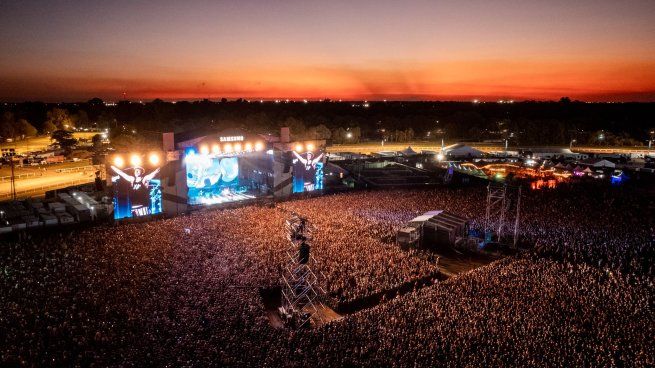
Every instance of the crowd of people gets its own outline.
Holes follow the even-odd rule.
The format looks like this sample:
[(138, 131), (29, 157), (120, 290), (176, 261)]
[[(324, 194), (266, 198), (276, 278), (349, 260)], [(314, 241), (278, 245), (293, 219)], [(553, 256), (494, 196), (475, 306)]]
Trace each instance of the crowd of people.
[[(260, 291), (279, 285), (287, 246), (283, 223), (292, 211), (308, 218), (316, 227), (312, 248), (315, 269), (328, 296), (340, 302), (354, 301), (435, 274), (439, 265), (418, 252), (402, 250), (393, 243), (395, 231), (410, 218), (429, 210), (444, 209), (471, 219), (476, 227), (483, 217), (485, 188), (355, 192), (286, 202), (273, 206), (254, 206), (218, 211), (207, 211), (152, 222), (100, 227), (63, 234), (33, 237), (21, 242), (4, 242), (0, 248), (0, 306), (0, 361), (9, 365), (36, 366), (96, 365), (101, 366), (440, 366), (652, 366), (655, 361), (652, 269), (642, 266), (652, 264), (652, 219), (638, 219), (643, 208), (619, 195), (594, 197), (596, 202), (573, 205), (590, 198), (565, 192), (526, 194), (522, 227), (524, 239), (536, 242), (538, 252), (511, 257), (397, 297), (372, 308), (348, 315), (314, 329), (293, 331), (272, 327)], [(613, 198), (621, 198), (621, 203), (611, 203)]]

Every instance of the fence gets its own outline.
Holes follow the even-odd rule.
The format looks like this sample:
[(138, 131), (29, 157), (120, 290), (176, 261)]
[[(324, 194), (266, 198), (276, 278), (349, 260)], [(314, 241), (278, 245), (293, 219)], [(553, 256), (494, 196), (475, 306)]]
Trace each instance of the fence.
[[(14, 176), (16, 180), (28, 178), (33, 177), (39, 177), (43, 175), (43, 173), (41, 172), (32, 172), (34, 173), (30, 173), (18, 174)], [(0, 177), (0, 182), (7, 182), (11, 181), (11, 176), (4, 176)]]

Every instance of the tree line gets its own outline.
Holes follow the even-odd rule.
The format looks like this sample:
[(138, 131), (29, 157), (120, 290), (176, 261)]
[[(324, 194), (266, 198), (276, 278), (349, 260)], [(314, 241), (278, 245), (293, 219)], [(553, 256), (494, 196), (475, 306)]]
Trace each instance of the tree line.
[(158, 99), (144, 103), (124, 101), (114, 104), (106, 104), (98, 98), (81, 103), (53, 104), (34, 102), (0, 105), (2, 120), (1, 137), (18, 139), (39, 134), (51, 134), (57, 130), (72, 130), (76, 127), (95, 127), (110, 130), (112, 138), (128, 142), (155, 136), (167, 131), (179, 132), (197, 130), (240, 128), (256, 133), (277, 133), (282, 126), (289, 126), (294, 139), (325, 139), (336, 144), (384, 140), (392, 142), (403, 142), (415, 140), (487, 140), (508, 141), (510, 145), (567, 145), (571, 143), (595, 145), (644, 145), (655, 134), (655, 103), (585, 103), (563, 99), (557, 102), (478, 103), (462, 102), (377, 102), (361, 103), (325, 101), (307, 103), (239, 100), (166, 102)]

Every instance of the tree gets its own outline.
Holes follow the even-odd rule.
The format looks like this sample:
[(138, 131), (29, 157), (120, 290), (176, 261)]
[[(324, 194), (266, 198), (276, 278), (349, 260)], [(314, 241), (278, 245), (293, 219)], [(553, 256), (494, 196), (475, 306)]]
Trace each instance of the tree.
[(77, 140), (73, 138), (72, 132), (65, 130), (57, 130), (51, 134), (51, 139), (57, 142), (61, 148), (65, 151), (66, 155), (69, 155), (74, 147), (77, 143)]
[(143, 148), (145, 145), (145, 140), (140, 136), (132, 134), (120, 134), (111, 139), (111, 144), (114, 149), (119, 152), (127, 151), (132, 150), (136, 147)]
[(25, 119), (19, 119), (17, 123), (17, 127), (18, 133), (26, 137), (31, 137), (37, 135), (37, 129)]
[(321, 124), (316, 126), (315, 126), (308, 129), (306, 134), (307, 138), (312, 139), (322, 139), (327, 140), (331, 138), (332, 134), (332, 133), (325, 125)]
[(88, 104), (92, 106), (104, 106), (104, 104), (103, 100), (97, 97), (96, 97), (87, 101), (87, 105)]
[(8, 111), (4, 112), (0, 120), (0, 136), (3, 138), (13, 138), (17, 135), (16, 126), (13, 113)]
[(84, 126), (88, 124), (89, 120), (87, 112), (84, 110), (79, 110), (77, 114), (72, 116), (71, 117), (71, 121), (72, 119), (74, 125), (77, 126)]
[(101, 150), (102, 146), (102, 138), (101, 134), (95, 134), (92, 138), (93, 149), (95, 152), (99, 152)]
[(57, 130), (57, 126), (51, 122), (50, 121), (46, 121), (44, 124), (42, 129), (43, 133), (48, 134), (50, 134), (56, 131)]
[(305, 126), (303, 122), (293, 117), (288, 117), (284, 122), (283, 126), (289, 127), (292, 139), (301, 139), (305, 136), (306, 130)]
[(52, 110), (47, 113), (47, 118), (46, 123), (50, 122), (60, 130), (72, 130), (74, 126), (74, 123), (66, 109), (57, 108), (53, 108)]

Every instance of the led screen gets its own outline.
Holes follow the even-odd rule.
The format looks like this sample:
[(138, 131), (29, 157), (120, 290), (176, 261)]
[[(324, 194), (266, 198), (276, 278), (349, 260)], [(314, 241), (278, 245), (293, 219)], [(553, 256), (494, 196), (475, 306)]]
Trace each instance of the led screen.
[(213, 204), (238, 201), (254, 198), (260, 195), (268, 193), (269, 185), (269, 180), (272, 176), (272, 160), (261, 153), (254, 153), (236, 156), (226, 156), (189, 152), (185, 159), (189, 204)]
[(298, 193), (324, 189), (323, 188), (323, 153), (317, 153), (311, 152), (299, 153), (293, 150), (293, 193)]
[(111, 178), (114, 190), (114, 219), (137, 217), (160, 213), (162, 210), (162, 204), (160, 180), (158, 176), (160, 169), (159, 167), (153, 168), (148, 171), (140, 166), (135, 166), (121, 169), (111, 164), (110, 169)]

